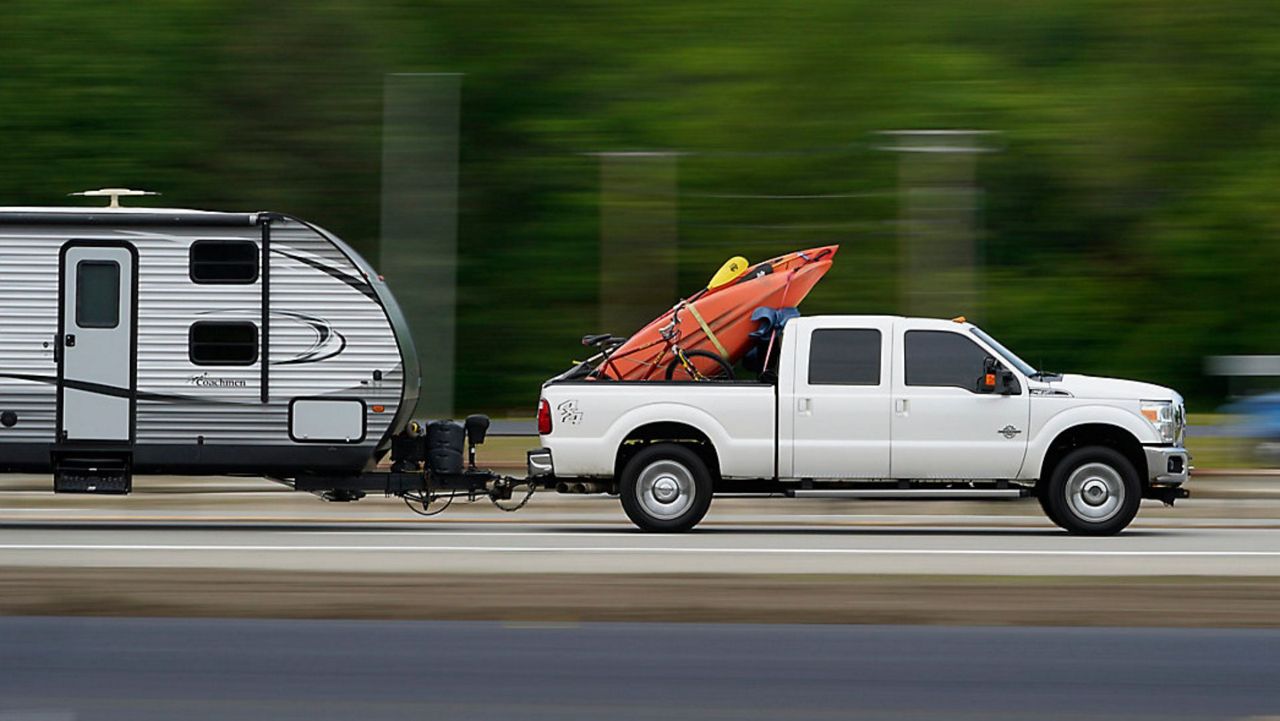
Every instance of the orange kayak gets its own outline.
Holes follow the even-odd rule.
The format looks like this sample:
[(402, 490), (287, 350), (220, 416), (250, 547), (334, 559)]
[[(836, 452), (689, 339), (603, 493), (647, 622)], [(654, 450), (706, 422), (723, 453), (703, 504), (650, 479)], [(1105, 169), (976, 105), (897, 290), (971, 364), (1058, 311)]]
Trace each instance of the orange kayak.
[[(783, 308), (797, 306), (830, 268), (839, 245), (831, 245), (791, 253), (754, 265), (737, 280), (716, 288), (702, 291), (684, 300), (634, 334), (609, 354), (609, 359), (599, 366), (599, 374), (615, 380), (657, 380), (665, 377), (666, 366), (675, 359), (661, 331), (671, 324), (674, 313), (677, 318), (674, 340), (684, 351), (703, 350), (718, 354), (732, 364), (741, 359), (751, 346), (750, 334), (754, 329), (750, 314), (759, 307)], [(693, 362), (700, 372), (713, 373), (717, 367), (711, 359), (693, 358)]]

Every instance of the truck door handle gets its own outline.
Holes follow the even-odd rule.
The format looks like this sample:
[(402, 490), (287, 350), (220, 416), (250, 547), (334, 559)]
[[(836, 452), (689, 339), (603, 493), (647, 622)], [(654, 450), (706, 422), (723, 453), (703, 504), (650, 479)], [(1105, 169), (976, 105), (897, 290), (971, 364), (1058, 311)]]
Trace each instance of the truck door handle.
[(899, 414), (906, 415), (908, 411), (908, 399), (896, 399), (895, 402), (895, 412)]
[(797, 402), (797, 410), (800, 415), (809, 415), (811, 412), (812, 403), (810, 398), (799, 398)]

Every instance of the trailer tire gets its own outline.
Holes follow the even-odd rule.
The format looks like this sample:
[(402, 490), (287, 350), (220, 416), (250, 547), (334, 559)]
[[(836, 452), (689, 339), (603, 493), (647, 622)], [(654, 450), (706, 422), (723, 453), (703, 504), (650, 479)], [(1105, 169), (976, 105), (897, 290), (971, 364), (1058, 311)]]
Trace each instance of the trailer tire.
[(713, 487), (711, 475), (705, 463), (693, 450), (677, 443), (657, 443), (641, 450), (627, 462), (620, 477), (619, 493), (623, 509), (630, 520), (641, 530), (653, 532), (683, 532), (692, 529), (706, 514), (710, 506)]
[(1114, 449), (1101, 446), (1079, 448), (1063, 457), (1053, 470), (1047, 489), (1047, 501), (1051, 519), (1073, 534), (1099, 536), (1114, 535), (1125, 529), (1136, 515), (1141, 501), (1142, 490), (1137, 471), (1126, 457)]

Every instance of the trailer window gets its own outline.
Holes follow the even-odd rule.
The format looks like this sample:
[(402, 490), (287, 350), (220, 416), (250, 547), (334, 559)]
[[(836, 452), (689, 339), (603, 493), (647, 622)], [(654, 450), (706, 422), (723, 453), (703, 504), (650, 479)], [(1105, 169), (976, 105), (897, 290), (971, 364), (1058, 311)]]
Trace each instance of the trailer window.
[(87, 260), (76, 263), (76, 326), (83, 328), (99, 328), (106, 329), (118, 327), (120, 312), (120, 265), (114, 261)]
[(956, 387), (977, 393), (977, 383), (984, 373), (984, 363), (989, 354), (966, 336), (946, 331), (908, 331), (905, 335), (905, 384), (909, 386)]
[(189, 275), (194, 282), (202, 284), (251, 284), (257, 281), (259, 272), (259, 256), (257, 243), (251, 241), (229, 240), (197, 240), (190, 246), (189, 261)]
[(812, 385), (857, 385), (880, 386), (881, 354), (881, 331), (874, 329), (820, 329), (813, 332), (810, 343), (809, 370), (808, 382)]
[(189, 331), (189, 356), (192, 363), (198, 365), (253, 365), (258, 359), (258, 336), (256, 324), (248, 322), (202, 321), (193, 324)]

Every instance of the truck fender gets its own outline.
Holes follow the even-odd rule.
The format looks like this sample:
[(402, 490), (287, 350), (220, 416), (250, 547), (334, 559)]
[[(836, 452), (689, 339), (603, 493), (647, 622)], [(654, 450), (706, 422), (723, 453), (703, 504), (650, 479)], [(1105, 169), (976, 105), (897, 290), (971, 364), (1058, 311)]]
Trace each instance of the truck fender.
[(632, 432), (643, 426), (656, 423), (674, 423), (686, 425), (702, 433), (711, 441), (712, 449), (719, 459), (721, 450), (729, 446), (730, 438), (723, 426), (709, 413), (687, 405), (676, 403), (661, 402), (644, 405), (630, 410), (615, 420), (604, 435), (604, 446), (613, 450), (614, 455)]
[(1151, 425), (1136, 414), (1113, 406), (1101, 405), (1083, 405), (1065, 409), (1049, 418), (1040, 428), (1029, 443), (1021, 475), (1026, 478), (1038, 478), (1046, 455), (1059, 435), (1072, 428), (1085, 425), (1108, 425), (1124, 430), (1136, 439), (1139, 444), (1159, 443), (1160, 439)]

